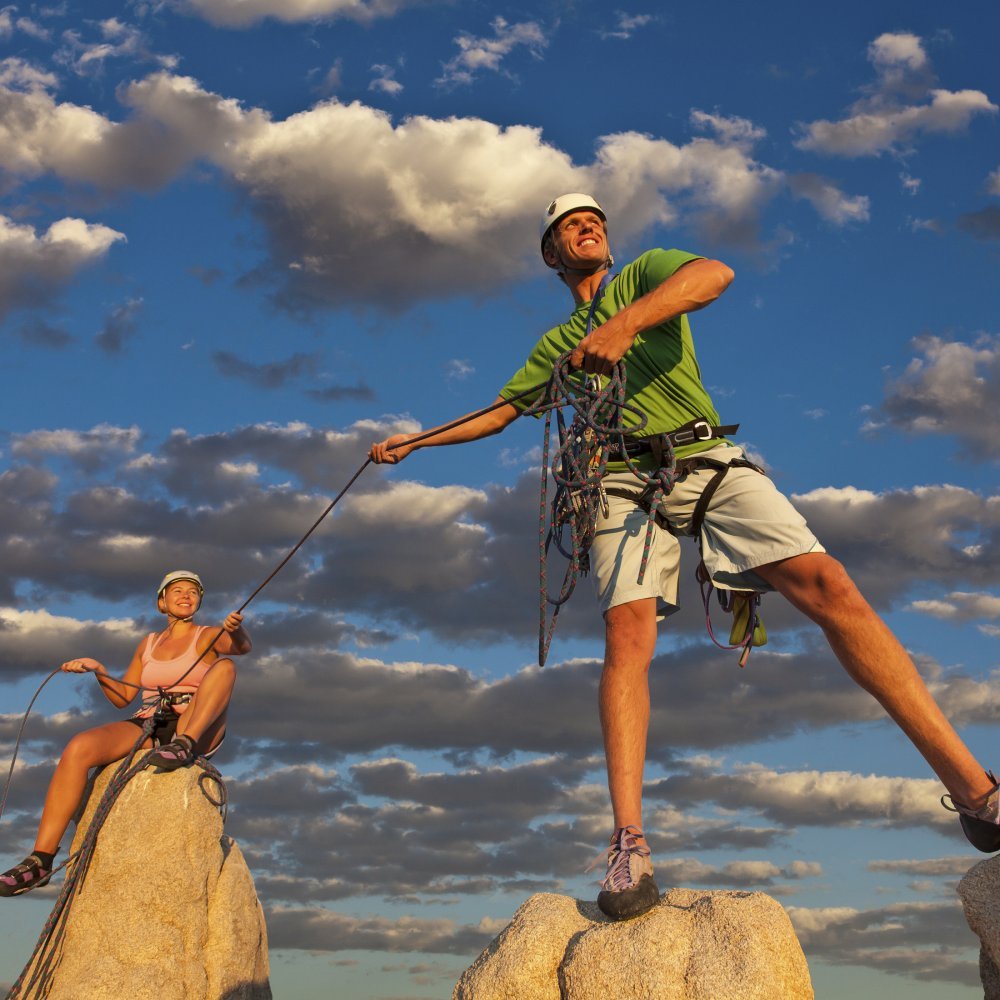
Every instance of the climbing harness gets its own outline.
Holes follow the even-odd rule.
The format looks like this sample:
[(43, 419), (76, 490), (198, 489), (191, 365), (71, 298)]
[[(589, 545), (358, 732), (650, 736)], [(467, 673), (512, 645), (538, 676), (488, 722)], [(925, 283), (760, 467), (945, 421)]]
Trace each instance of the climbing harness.
[[(759, 612), (762, 594), (756, 591), (736, 591), (715, 587), (703, 559), (700, 557), (695, 576), (700, 590), (705, 613), (706, 630), (713, 643), (721, 649), (729, 650), (742, 649), (738, 666), (745, 667), (752, 648), (766, 644), (767, 636)], [(761, 467), (743, 457), (725, 463), (700, 455), (694, 455), (675, 462), (675, 483), (698, 469), (710, 468), (715, 471), (698, 498), (686, 533), (697, 539), (700, 554), (703, 546), (702, 527), (711, 501), (727, 473), (733, 468), (748, 468), (765, 475)], [(739, 424), (712, 427), (707, 421), (699, 418), (663, 436), (672, 444), (690, 443), (695, 440), (710, 440), (737, 432)], [(658, 499), (648, 488), (637, 497), (633, 491), (612, 487), (606, 489), (607, 494), (633, 501), (668, 532), (675, 533), (669, 523), (657, 512)], [(733, 620), (728, 643), (720, 642), (715, 634), (710, 607), (713, 590), (723, 612), (732, 614)], [(648, 554), (649, 534), (648, 528), (643, 558)], [(639, 584), (643, 578), (643, 562), (638, 579)]]

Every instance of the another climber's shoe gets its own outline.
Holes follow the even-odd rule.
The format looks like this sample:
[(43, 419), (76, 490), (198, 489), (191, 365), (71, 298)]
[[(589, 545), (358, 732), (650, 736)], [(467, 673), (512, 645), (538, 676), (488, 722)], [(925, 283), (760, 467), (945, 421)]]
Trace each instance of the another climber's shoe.
[(195, 743), (190, 737), (184, 734), (179, 734), (169, 743), (162, 745), (149, 756), (146, 766), (155, 766), (164, 771), (173, 771), (180, 768), (190, 766), (196, 758)]
[(614, 830), (607, 853), (607, 871), (597, 901), (600, 910), (613, 920), (625, 920), (641, 915), (657, 903), (660, 894), (653, 878), (653, 868), (648, 847), (637, 842), (643, 836), (642, 831), (632, 825)]
[(986, 771), (987, 777), (994, 785), (984, 804), (979, 809), (973, 809), (955, 800), (949, 795), (942, 796), (941, 802), (944, 807), (958, 813), (963, 831), (970, 843), (980, 851), (986, 853), (993, 853), (1000, 850), (1000, 785), (992, 772)]
[(14, 867), (0, 875), (0, 896), (9, 897), (17, 895), (45, 885), (50, 879), (52, 872), (51, 864), (47, 868), (43, 866), (42, 860), (37, 855), (33, 854)]

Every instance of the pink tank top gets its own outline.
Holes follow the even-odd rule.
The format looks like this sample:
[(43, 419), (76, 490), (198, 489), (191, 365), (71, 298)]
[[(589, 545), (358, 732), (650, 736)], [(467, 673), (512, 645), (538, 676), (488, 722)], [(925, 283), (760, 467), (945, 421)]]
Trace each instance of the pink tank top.
[[(171, 693), (194, 693), (216, 659), (208, 654), (184, 677), (186, 673), (198, 657), (197, 643), (203, 632), (212, 626), (197, 626), (193, 634), (190, 645), (179, 655), (170, 659), (158, 659), (153, 656), (153, 647), (159, 633), (149, 633), (141, 655), (142, 669), (140, 679), (143, 708), (134, 715), (138, 718), (147, 718), (155, 712), (159, 698), (159, 687)], [(186, 703), (173, 705), (173, 710), (179, 715), (188, 707)], [(173, 682), (183, 676), (183, 683), (178, 685)]]

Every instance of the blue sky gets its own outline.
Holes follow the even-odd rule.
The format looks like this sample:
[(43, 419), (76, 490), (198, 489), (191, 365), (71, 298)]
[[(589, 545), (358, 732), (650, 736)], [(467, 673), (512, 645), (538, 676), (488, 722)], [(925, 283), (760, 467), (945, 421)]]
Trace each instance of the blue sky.
[[(996, 269), (1000, 259), (1000, 90), (995, 55), (998, 13), (984, 5), (842, 3), (822, 10), (791, 3), (610, 7), (581, 0), (506, 6), (417, 0), (164, 0), (160, 2), (0, 5), (0, 333), (3, 345), (0, 498), (2, 743), (9, 753), (22, 709), (45, 673), (70, 656), (94, 655), (119, 671), (154, 618), (151, 592), (165, 569), (194, 567), (207, 581), (206, 621), (241, 603), (363, 461), (368, 443), (397, 430), (427, 427), (490, 402), (542, 331), (568, 313), (571, 300), (537, 258), (537, 215), (557, 192), (591, 190), (606, 206), (618, 259), (660, 245), (722, 258), (738, 275), (725, 297), (692, 320), (700, 362), (718, 408), (887, 618), (984, 764), (1000, 766), (995, 755), (1000, 592), (997, 567), (1000, 350)], [(421, 452), (396, 469), (368, 469), (328, 523), (249, 610), (255, 652), (242, 663), (222, 767), (230, 777), (231, 830), (249, 859), (268, 915), (276, 997), (440, 998), (531, 891), (595, 892), (584, 867), (606, 838), (609, 823), (595, 706), (602, 634), (587, 585), (565, 612), (545, 671), (534, 666), (537, 571), (533, 554), (541, 425), (529, 420), (467, 448)], [(772, 642), (742, 671), (705, 639), (687, 550), (680, 613), (663, 629), (654, 665), (646, 824), (663, 886), (763, 888), (790, 909), (822, 1000), (873, 995), (941, 1000), (978, 996), (975, 943), (957, 907), (953, 885), (974, 861), (923, 762), (843, 674), (813, 629), (775, 596), (763, 605)], [(40, 698), (0, 836), (12, 864), (29, 849), (50, 765), (71, 733), (114, 717), (86, 677), (58, 677)], [(52, 902), (50, 890), (5, 905), (0, 982), (16, 977)]]

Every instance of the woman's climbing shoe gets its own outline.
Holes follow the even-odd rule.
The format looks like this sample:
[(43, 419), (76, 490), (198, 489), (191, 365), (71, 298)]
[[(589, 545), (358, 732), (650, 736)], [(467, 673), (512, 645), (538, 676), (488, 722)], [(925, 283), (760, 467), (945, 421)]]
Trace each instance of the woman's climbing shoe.
[(958, 813), (963, 831), (970, 843), (980, 851), (986, 853), (993, 853), (1000, 850), (1000, 787), (994, 774), (987, 770), (986, 775), (993, 784), (993, 788), (983, 805), (978, 809), (973, 809), (955, 800), (949, 795), (942, 796), (941, 802), (945, 808)]
[(196, 756), (195, 749), (195, 742), (185, 734), (175, 735), (174, 740), (157, 748), (150, 756), (147, 762), (147, 766), (154, 766), (166, 771), (170, 771), (189, 766), (194, 762)]
[(644, 844), (640, 846), (638, 840), (644, 836), (634, 825), (614, 830), (607, 853), (607, 872), (597, 902), (600, 910), (613, 920), (624, 920), (642, 915), (659, 901), (659, 891), (653, 879), (653, 869), (650, 849)]
[(45, 885), (50, 879), (52, 872), (51, 864), (48, 868), (43, 867), (42, 861), (37, 855), (31, 854), (16, 866), (0, 875), (0, 896), (8, 897), (17, 895)]

